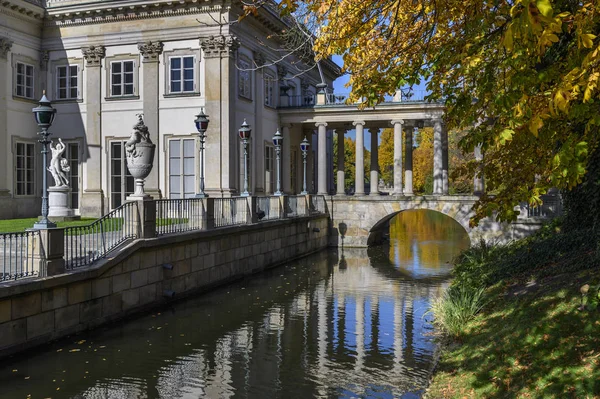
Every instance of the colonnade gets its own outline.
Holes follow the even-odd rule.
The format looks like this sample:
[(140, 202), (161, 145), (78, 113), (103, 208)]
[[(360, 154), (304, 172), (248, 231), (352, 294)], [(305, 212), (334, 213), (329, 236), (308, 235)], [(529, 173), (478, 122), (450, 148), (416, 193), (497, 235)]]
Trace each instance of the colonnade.
[[(394, 131), (393, 186), (392, 195), (413, 195), (413, 133), (417, 121), (406, 121), (401, 119), (391, 120)], [(433, 195), (449, 195), (449, 189), (448, 134), (442, 119), (436, 118), (428, 121), (433, 127)], [(355, 185), (354, 196), (360, 196), (366, 195), (365, 186), (364, 159), (364, 143), (365, 121), (353, 121), (356, 134), (355, 177)], [(318, 138), (317, 168), (318, 172), (318, 181), (317, 194), (328, 194), (327, 183), (327, 171), (326, 135), (328, 123), (323, 122), (316, 123)], [(336, 195), (345, 195), (344, 180), (345, 176), (344, 157), (344, 136), (347, 129), (337, 129), (337, 178)], [(379, 180), (378, 159), (378, 135), (379, 127), (371, 131), (371, 166), (370, 175), (371, 189), (368, 194), (374, 196), (379, 195), (377, 188)], [(484, 191), (483, 176), (481, 170), (474, 180), (474, 194), (480, 195)], [(478, 161), (482, 161), (482, 153), (478, 147), (475, 152), (475, 156)], [(405, 134), (404, 143), (402, 137), (403, 131)]]

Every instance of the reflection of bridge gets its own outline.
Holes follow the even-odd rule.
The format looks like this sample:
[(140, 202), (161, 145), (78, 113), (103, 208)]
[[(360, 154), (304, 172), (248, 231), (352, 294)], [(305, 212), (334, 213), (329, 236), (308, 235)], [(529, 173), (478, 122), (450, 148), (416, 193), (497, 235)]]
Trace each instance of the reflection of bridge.
[(456, 220), (467, 232), (473, 245), (481, 239), (493, 242), (505, 242), (523, 237), (538, 229), (544, 221), (560, 213), (560, 206), (558, 197), (547, 197), (544, 206), (531, 212), (527, 206), (521, 206), (519, 218), (515, 223), (501, 223), (489, 218), (484, 219), (474, 228), (469, 227), (469, 220), (474, 215), (472, 208), (477, 198), (476, 196), (367, 196), (360, 197), (340, 196), (332, 196), (327, 199), (328, 208), (332, 222), (332, 233), (330, 237), (330, 243), (334, 246), (364, 247), (378, 241), (388, 232), (389, 222), (394, 216), (403, 211), (414, 209), (427, 209), (442, 213)]

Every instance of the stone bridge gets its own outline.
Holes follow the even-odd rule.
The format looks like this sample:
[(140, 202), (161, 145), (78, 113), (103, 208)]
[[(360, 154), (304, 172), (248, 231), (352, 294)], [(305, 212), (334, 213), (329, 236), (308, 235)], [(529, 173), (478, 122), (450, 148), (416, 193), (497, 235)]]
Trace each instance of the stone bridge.
[[(529, 212), (526, 206), (521, 206), (521, 213), (518, 220), (512, 223), (501, 223), (489, 218), (483, 220), (474, 228), (469, 227), (469, 220), (474, 214), (472, 207), (479, 197), (473, 196), (446, 196), (326, 196), (326, 202), (331, 219), (330, 246), (341, 246), (343, 236), (343, 245), (349, 247), (366, 247), (380, 241), (389, 230), (389, 222), (395, 215), (407, 210), (425, 209), (439, 212), (450, 217), (459, 223), (468, 234), (472, 245), (483, 239), (488, 242), (497, 243), (503, 243), (524, 237), (535, 231), (547, 220), (560, 213), (560, 207), (555, 202), (547, 201), (544, 208), (540, 208), (537, 212)], [(539, 215), (527, 217), (533, 213)]]

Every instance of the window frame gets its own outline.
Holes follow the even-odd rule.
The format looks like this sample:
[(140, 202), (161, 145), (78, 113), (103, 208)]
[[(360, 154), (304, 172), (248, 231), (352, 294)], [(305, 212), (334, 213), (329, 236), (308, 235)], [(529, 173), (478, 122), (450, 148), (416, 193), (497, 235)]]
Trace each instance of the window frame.
[[(184, 188), (185, 184), (184, 161), (186, 157), (184, 154), (184, 141), (189, 140), (193, 142), (193, 187), (193, 195), (197, 194), (199, 176), (198, 171), (199, 159), (198, 148), (198, 141), (196, 137), (188, 135), (186, 136), (177, 136), (171, 135), (165, 138), (166, 146), (165, 144), (166, 176), (166, 180), (167, 188), (166, 186), (167, 198), (171, 199), (171, 176), (179, 176), (180, 180), (180, 191), (184, 191), (179, 194), (186, 198)], [(171, 143), (175, 141), (179, 141), (180, 151), (179, 158), (181, 162), (180, 165), (180, 173), (177, 175), (171, 175), (171, 166), (170, 162), (171, 158)], [(186, 197), (190, 199), (194, 197)]]
[[(53, 102), (83, 102), (82, 92), (83, 94), (83, 62), (81, 58), (75, 59), (65, 59), (54, 61), (52, 63), (51, 69), (53, 76), (52, 82), (53, 86)], [(77, 80), (77, 94), (75, 97), (69, 96), (65, 98), (60, 98), (59, 68), (63, 68), (66, 67), (67, 71), (72, 67), (77, 67), (77, 72), (76, 76)], [(73, 77), (69, 71), (67, 74), (67, 93), (69, 93), (71, 88), (69, 79)]]
[[(12, 88), (13, 98), (26, 101), (36, 102), (37, 100), (39, 80), (37, 76), (39, 72), (38, 67), (39, 61), (27, 56), (12, 53), (12, 66), (13, 70), (12, 75)], [(32, 72), (31, 79), (31, 96), (21, 95), (18, 94), (18, 65), (21, 64), (25, 66), (25, 72), (27, 67), (30, 67)], [(28, 87), (25, 82), (24, 86), (25, 94)], [(23, 75), (27, 80), (27, 74)]]
[(276, 79), (274, 74), (269, 71), (265, 71), (263, 75), (264, 106), (272, 108), (276, 108), (275, 99), (275, 85)]
[[(13, 173), (13, 189), (14, 197), (24, 198), (36, 197), (37, 183), (36, 169), (38, 160), (35, 148), (35, 142), (30, 140), (19, 138), (13, 138), (13, 160), (14, 164)], [(27, 158), (27, 153), (26, 146), (33, 146), (32, 153), (32, 177), (31, 181), (26, 178), (23, 182), (26, 185), (31, 183), (31, 193), (28, 194), (26, 188), (24, 194), (19, 192), (18, 168), (19, 148), (19, 144), (24, 145), (25, 151), (24, 155), (20, 156)], [(28, 168), (23, 168), (25, 177), (26, 177)]]
[[(164, 79), (164, 91), (163, 96), (164, 98), (175, 97), (183, 97), (200, 96), (204, 89), (202, 77), (204, 73), (202, 66), (202, 60), (200, 47), (196, 49), (190, 48), (182, 48), (163, 52), (162, 56), (163, 56), (162, 62), (164, 66), (164, 74), (161, 74), (161, 79)], [(194, 69), (193, 73), (194, 81), (194, 91), (171, 92), (171, 58), (179, 58), (188, 57), (193, 55), (194, 59), (193, 63)]]
[[(238, 70), (237, 73), (238, 93), (238, 97), (248, 100), (253, 101), (252, 92), (253, 94), (252, 85), (253, 80), (252, 77), (252, 63), (249, 57), (245, 55), (239, 55), (236, 65)], [(247, 72), (247, 79), (243, 79), (248, 83), (242, 85), (242, 76)], [(241, 63), (245, 63), (245, 66), (240, 65)], [(246, 85), (247, 87), (247, 94), (246, 91)]]
[[(125, 54), (105, 58), (106, 80), (106, 95), (105, 100), (111, 101), (128, 100), (132, 100), (139, 99), (139, 67), (140, 69), (139, 55), (135, 54)], [(113, 94), (113, 64), (120, 63), (123, 68), (124, 62), (133, 62), (133, 68), (132, 72), (133, 76), (133, 94), (119, 94), (117, 95)], [(122, 91), (125, 86), (124, 77), (124, 67), (120, 73), (122, 78), (121, 87)]]

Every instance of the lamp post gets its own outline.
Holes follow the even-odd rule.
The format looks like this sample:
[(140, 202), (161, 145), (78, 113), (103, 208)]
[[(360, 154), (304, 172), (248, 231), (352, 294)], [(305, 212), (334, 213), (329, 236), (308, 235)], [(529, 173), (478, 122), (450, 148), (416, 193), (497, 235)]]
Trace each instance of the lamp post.
[(248, 156), (247, 147), (248, 141), (251, 136), (251, 130), (245, 119), (244, 120), (239, 131), (239, 136), (243, 143), (244, 149), (244, 190), (240, 195), (244, 197), (250, 196), (250, 193), (248, 191), (248, 164), (247, 160)]
[(204, 176), (204, 153), (206, 136), (206, 132), (208, 127), (209, 121), (208, 116), (204, 112), (202, 108), (200, 113), (196, 115), (195, 124), (197, 130), (199, 134), (200, 148), (200, 174), (199, 191), (195, 197), (198, 198), (207, 198), (208, 196), (204, 191), (205, 187)]
[(307, 154), (310, 144), (305, 135), (305, 137), (300, 144), (301, 152), (302, 150), (303, 162), (303, 190), (300, 194), (304, 195), (308, 194), (307, 189), (307, 183), (306, 179), (307, 173), (306, 169), (307, 161)]
[(38, 134), (41, 138), (37, 141), (42, 144), (43, 168), (43, 182), (42, 205), (42, 216), (41, 220), (35, 223), (33, 227), (35, 229), (42, 229), (55, 228), (56, 224), (48, 220), (48, 214), (49, 210), (47, 184), (47, 158), (48, 150), (47, 146), (52, 142), (48, 138), (49, 134), (48, 129), (52, 124), (56, 113), (56, 109), (52, 108), (51, 103), (46, 96), (44, 91), (43, 95), (39, 102), (39, 106), (32, 109), (37, 123), (41, 130)]
[(278, 128), (275, 134), (272, 139), (273, 145), (274, 143), (276, 153), (277, 173), (277, 191), (273, 194), (276, 196), (280, 196), (284, 194), (281, 190), (281, 156), (280, 158), (281, 153), (281, 149), (283, 138), (282, 134), (280, 132)]

